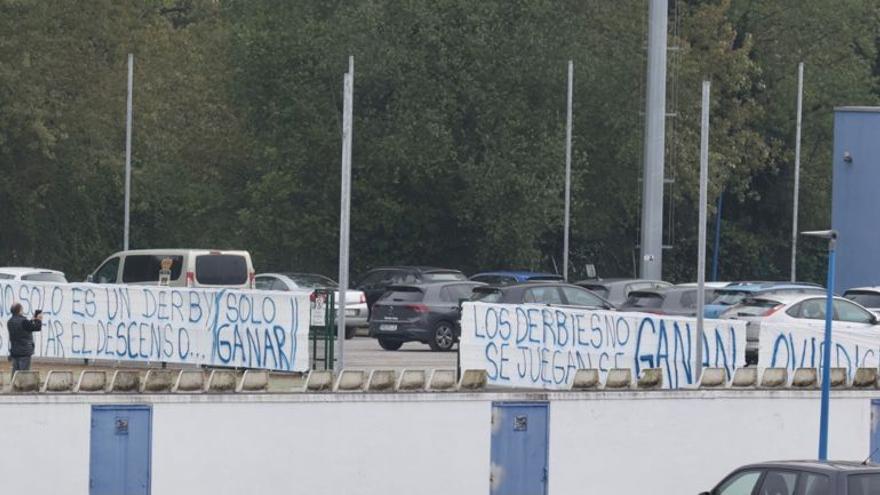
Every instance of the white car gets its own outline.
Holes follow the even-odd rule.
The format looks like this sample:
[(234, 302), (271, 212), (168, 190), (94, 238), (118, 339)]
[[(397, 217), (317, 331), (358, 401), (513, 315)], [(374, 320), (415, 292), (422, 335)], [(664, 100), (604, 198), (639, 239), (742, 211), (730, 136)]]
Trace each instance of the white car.
[[(338, 303), (339, 299), (338, 283), (333, 280), (320, 274), (306, 273), (296, 273), (287, 272), (283, 273), (262, 273), (256, 275), (256, 288), (260, 290), (271, 290), (288, 291), (298, 289), (337, 289), (334, 293), (335, 308), (338, 315), (339, 307)], [(365, 293), (358, 290), (347, 290), (346, 295), (346, 338), (349, 339), (353, 337), (357, 328), (367, 326), (369, 312)]]
[(863, 306), (876, 314), (880, 314), (880, 287), (876, 286), (872, 287), (864, 287), (848, 289), (844, 292), (843, 297), (847, 298)]
[(64, 273), (60, 271), (47, 269), (28, 267), (0, 267), (0, 280), (15, 280), (36, 282), (68, 283)]
[[(744, 299), (742, 303), (732, 307), (720, 315), (720, 319), (736, 319), (748, 321), (746, 349), (746, 364), (757, 364), (760, 326), (764, 322), (790, 322), (814, 327), (819, 330), (824, 330), (827, 298), (821, 295), (787, 294), (778, 294)], [(834, 297), (833, 306), (833, 324), (835, 328), (860, 329), (876, 329), (880, 338), (880, 328), (877, 315), (857, 303), (842, 297)]]
[(97, 269), (87, 276), (87, 282), (105, 284), (162, 285), (173, 287), (198, 287), (211, 288), (215, 287), (249, 289), (254, 287), (254, 278), (255, 274), (250, 254), (246, 251), (192, 249), (142, 249), (117, 252), (105, 260)]

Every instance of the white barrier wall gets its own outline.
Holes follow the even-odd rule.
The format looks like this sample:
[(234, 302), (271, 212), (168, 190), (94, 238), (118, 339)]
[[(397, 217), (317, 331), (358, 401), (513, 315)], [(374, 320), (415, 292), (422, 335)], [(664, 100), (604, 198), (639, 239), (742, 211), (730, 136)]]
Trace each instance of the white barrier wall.
[[(303, 372), (309, 368), (308, 339), (310, 316), (309, 291), (276, 292), (247, 290), (172, 288), (155, 286), (35, 283), (0, 280), (0, 320), (5, 322), (14, 303), (22, 303), (24, 315), (30, 317), (38, 309), (44, 313), (42, 331), (35, 334), (35, 356), (53, 358), (100, 359), (206, 364)], [(9, 353), (8, 333), (0, 330), (0, 357)]]
[[(819, 393), (798, 391), (732, 391), (658, 392), (414, 394), (162, 395), (0, 396), (0, 442), (7, 450), (0, 467), (4, 493), (88, 494), (90, 408), (92, 404), (153, 403), (152, 491), (153, 495), (266, 493), (280, 491), (335, 495), (346, 493), (386, 495), (398, 493), (484, 495), (489, 493), (492, 402), (544, 399), (549, 400), (549, 494), (596, 493), (623, 495), (694, 495), (709, 488), (731, 470), (744, 463), (793, 458), (816, 458)], [(869, 453), (872, 392), (843, 391), (832, 394), (830, 450), (831, 458), (863, 460)]]
[(0, 463), (0, 482), (3, 493), (36, 494), (88, 494), (89, 474), (90, 406), (82, 403), (50, 404), (32, 403), (0, 404), (0, 443), (3, 453)]
[[(721, 393), (713, 398), (656, 396), (635, 400), (564, 400), (552, 402), (550, 409), (551, 419), (550, 494), (576, 493), (575, 487), (589, 487), (589, 493), (632, 495), (646, 494), (693, 495), (709, 490), (734, 468), (747, 463), (776, 460), (817, 458), (818, 445), (819, 402), (816, 394), (781, 392)], [(863, 397), (847, 398), (837, 397), (832, 399), (829, 458), (863, 461), (869, 454), (871, 423), (870, 400)]]

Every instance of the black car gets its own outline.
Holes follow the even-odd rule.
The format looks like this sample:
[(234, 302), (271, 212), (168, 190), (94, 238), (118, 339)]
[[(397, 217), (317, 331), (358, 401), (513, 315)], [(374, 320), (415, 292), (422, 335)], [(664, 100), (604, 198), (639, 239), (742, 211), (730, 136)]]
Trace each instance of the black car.
[[(680, 316), (696, 316), (697, 310), (697, 287), (682, 287), (672, 286), (674, 287), (646, 290), (632, 291), (625, 303), (619, 306), (619, 311), (643, 312), (663, 315)], [(705, 301), (711, 301), (714, 297), (715, 289), (705, 288)]]
[(419, 284), (433, 282), (467, 280), (466, 276), (459, 270), (422, 266), (392, 266), (372, 269), (364, 274), (354, 286), (355, 289), (365, 292), (368, 308), (371, 312), (373, 306), (386, 291), (389, 286), (403, 284)]
[(782, 494), (817, 495), (872, 495), (880, 493), (880, 466), (858, 462), (832, 461), (788, 461), (770, 462), (743, 466), (729, 475), (712, 490), (701, 495)]
[(450, 351), (460, 335), (460, 328), (458, 322), (460, 315), (459, 305), (461, 300), (467, 300), (471, 295), (474, 288), (481, 287), (481, 283), (469, 281), (454, 281), (423, 284), (397, 285), (390, 286), (373, 307), (369, 322), (370, 336), (378, 339), (380, 346), (386, 350), (398, 350), (405, 342), (416, 341), (427, 344), (435, 351)]
[(595, 309), (615, 309), (611, 303), (591, 291), (576, 285), (563, 283), (545, 282), (530, 282), (500, 287), (485, 286), (475, 288), (471, 300), (489, 303), (497, 303), (514, 304), (531, 303), (583, 307)]

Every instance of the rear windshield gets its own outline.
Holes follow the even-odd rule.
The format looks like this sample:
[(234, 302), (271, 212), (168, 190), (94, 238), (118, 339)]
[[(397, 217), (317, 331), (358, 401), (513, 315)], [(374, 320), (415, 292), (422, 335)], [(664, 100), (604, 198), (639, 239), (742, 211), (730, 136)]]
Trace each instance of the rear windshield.
[(497, 286), (510, 285), (516, 283), (516, 279), (513, 277), (497, 275), (481, 275), (479, 276), (474, 276), (471, 280)]
[(869, 292), (855, 292), (849, 291), (844, 294), (844, 297), (853, 301), (867, 308), (880, 308), (880, 294)]
[(427, 282), (442, 281), (446, 281), (467, 280), (463, 273), (457, 272), (434, 272), (432, 273), (426, 273), (422, 275), (423, 280)]
[(880, 473), (873, 473), (871, 474), (861, 474), (848, 476), (848, 486), (847, 495), (875, 495), (880, 493)]
[(67, 281), (64, 275), (59, 273), (47, 272), (42, 272), (40, 273), (35, 273), (24, 275), (22, 276), (22, 280), (30, 281), (45, 282), (62, 283), (66, 283)]
[(663, 297), (658, 294), (636, 293), (631, 293), (627, 300), (623, 306), (627, 308), (661, 308), (663, 301)]
[(246, 283), (248, 279), (248, 269), (245, 257), (240, 255), (224, 254), (213, 254), (211, 255), (202, 255), (196, 257), (196, 271), (195, 275), (196, 279), (200, 284), (209, 285), (242, 285)]
[(496, 303), (501, 301), (502, 297), (502, 292), (498, 290), (476, 288), (473, 292), (471, 299), (473, 301), (478, 301), (488, 303)]
[(284, 274), (289, 277), (298, 287), (315, 289), (318, 288), (337, 288), (338, 284), (330, 278), (317, 274), (306, 274), (289, 273)]
[(380, 299), (381, 301), (402, 302), (421, 302), (424, 296), (423, 292), (415, 288), (409, 289), (400, 288), (388, 291)]
[(779, 305), (780, 303), (776, 301), (767, 299), (745, 299), (743, 303), (731, 310), (734, 316), (763, 316), (771, 309)]
[(602, 285), (581, 284), (581, 286), (585, 288), (606, 299), (608, 298), (609, 294), (609, 290), (606, 286)]
[(8, 274), (0, 273), (0, 280), (7, 280), (15, 278), (13, 276), (13, 275)]
[(159, 255), (129, 255), (125, 257), (123, 272), (123, 283), (158, 282), (162, 260), (167, 258), (172, 260), (171, 273), (170, 280), (178, 280), (181, 274), (183, 257), (179, 255), (174, 256), (157, 254)]
[(745, 291), (731, 291), (725, 290), (718, 293), (717, 297), (711, 301), (711, 304), (716, 305), (720, 305), (729, 306), (737, 304), (741, 302), (749, 293)]

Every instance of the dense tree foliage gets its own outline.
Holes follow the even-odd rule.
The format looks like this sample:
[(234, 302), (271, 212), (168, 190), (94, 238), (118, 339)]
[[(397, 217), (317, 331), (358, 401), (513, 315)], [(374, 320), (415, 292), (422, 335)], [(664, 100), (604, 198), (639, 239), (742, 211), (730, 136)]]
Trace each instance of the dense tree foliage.
[[(67, 2), (28, 0), (0, 0), (0, 264), (58, 267), (79, 278), (122, 244), (126, 55), (135, 53), (132, 247), (214, 247), (250, 249), (259, 270), (303, 270), (334, 275), (337, 260), (342, 77), (351, 54), (355, 57), (355, 91), (351, 252), (353, 273), (379, 264), (424, 263), (465, 269), (524, 268), (554, 271), (561, 265), (566, 61), (575, 61), (572, 262), (575, 277), (593, 262), (604, 276), (634, 274), (640, 210), (647, 3), (643, 0), (364, 0), (360, 1), (164, 0)], [(830, 164), (833, 106), (878, 104), (878, 0), (773, 2), (748, 0), (677, 0), (670, 10), (669, 107), (674, 113), (667, 137), (668, 196), (666, 278), (678, 281), (695, 277), (700, 82), (712, 80), (710, 201), (724, 193), (720, 278), (786, 278), (789, 260), (797, 62), (806, 62), (801, 221), (803, 228), (826, 228), (830, 218)], [(804, 241), (800, 278), (822, 280), (822, 247)]]

